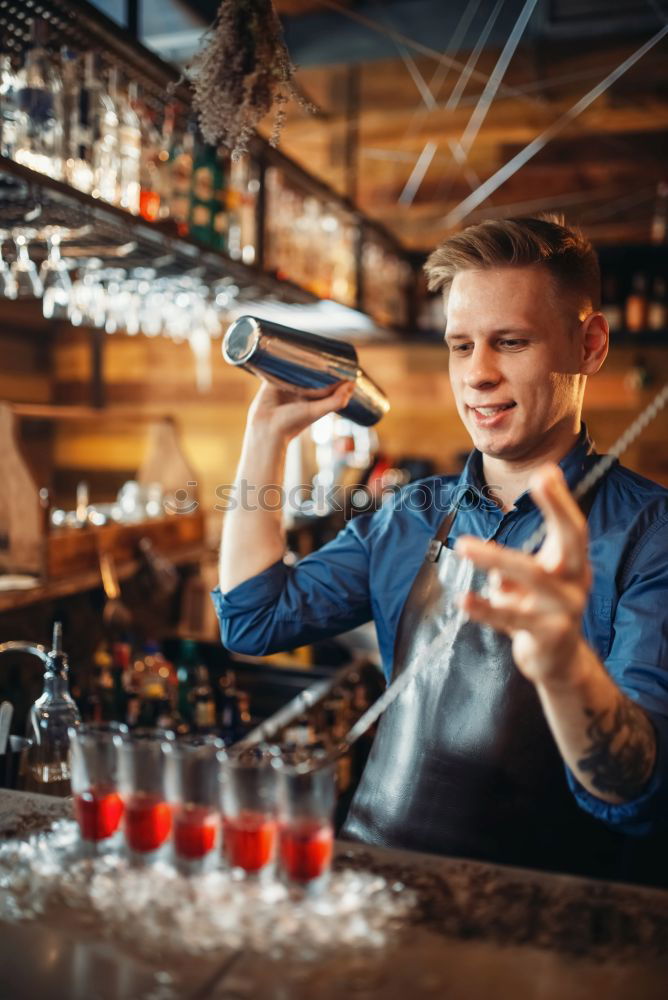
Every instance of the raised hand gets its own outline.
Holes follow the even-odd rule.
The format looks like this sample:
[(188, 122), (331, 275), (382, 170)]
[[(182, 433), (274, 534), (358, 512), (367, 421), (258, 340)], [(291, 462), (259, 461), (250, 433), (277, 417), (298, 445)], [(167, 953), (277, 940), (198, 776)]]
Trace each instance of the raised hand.
[(592, 575), (587, 553), (587, 527), (585, 518), (571, 494), (558, 465), (547, 465), (534, 474), (531, 483), (531, 492), (545, 519), (546, 539), (535, 557), (504, 546), (467, 536), (459, 537), (455, 549), (457, 554), (469, 558), (476, 566), (489, 571), (488, 597), (470, 593), (458, 597), (459, 604), (471, 619), (490, 625), (511, 637), (514, 662), (532, 682), (572, 683), (576, 648), (582, 635), (581, 623), (591, 585)]

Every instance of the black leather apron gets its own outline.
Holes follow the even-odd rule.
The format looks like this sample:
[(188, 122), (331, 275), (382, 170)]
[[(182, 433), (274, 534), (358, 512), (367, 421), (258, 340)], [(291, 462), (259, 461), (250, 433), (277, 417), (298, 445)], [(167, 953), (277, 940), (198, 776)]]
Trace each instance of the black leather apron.
[(343, 837), (373, 844), (529, 866), (610, 876), (616, 871), (622, 838), (579, 809), (568, 788), (563, 763), (544, 716), (535, 689), (513, 664), (510, 638), (487, 626), (461, 619), (451, 598), (454, 594), (482, 588), (486, 575), (439, 542), (445, 541), (455, 516), (447, 516), (414, 582), (400, 620), (395, 647), (393, 678), (416, 663), (419, 669), (405, 691), (383, 714), (365, 770), (343, 829)]

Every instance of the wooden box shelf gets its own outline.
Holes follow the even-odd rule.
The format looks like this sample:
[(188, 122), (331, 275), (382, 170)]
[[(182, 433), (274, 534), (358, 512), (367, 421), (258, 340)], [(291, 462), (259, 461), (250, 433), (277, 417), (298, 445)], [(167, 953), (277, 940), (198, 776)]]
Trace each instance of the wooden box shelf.
[(204, 544), (204, 516), (196, 512), (191, 514), (177, 514), (143, 521), (136, 524), (111, 524), (100, 527), (88, 527), (81, 529), (60, 529), (52, 532), (47, 539), (46, 574), (50, 581), (97, 570), (100, 552), (110, 552), (117, 563), (126, 564), (137, 559), (139, 541), (147, 537), (157, 550), (164, 554), (176, 553), (180, 548), (192, 548)]

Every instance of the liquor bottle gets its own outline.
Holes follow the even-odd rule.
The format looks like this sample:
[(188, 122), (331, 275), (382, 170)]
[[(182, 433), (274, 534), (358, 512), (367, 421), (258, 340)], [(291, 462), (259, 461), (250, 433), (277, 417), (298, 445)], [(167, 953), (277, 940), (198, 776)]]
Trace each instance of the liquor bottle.
[(138, 679), (140, 705), (136, 724), (142, 727), (151, 727), (172, 728), (172, 690), (171, 677), (175, 677), (172, 664), (164, 657), (157, 642), (148, 639), (144, 645), (142, 656), (134, 664), (135, 675)]
[(240, 693), (237, 689), (235, 672), (227, 670), (218, 678), (217, 693), (217, 707), (222, 739), (228, 746), (234, 743), (243, 736), (244, 723), (242, 719), (242, 713)]
[(66, 178), (70, 184), (85, 193), (90, 194), (94, 187), (93, 145), (95, 137), (99, 87), (95, 74), (95, 54), (89, 51), (84, 58), (84, 77), (82, 85), (78, 88), (72, 69), (68, 66), (65, 89), (65, 103), (70, 107), (70, 118), (67, 129), (66, 166)]
[[(616, 280), (613, 275), (607, 275), (603, 281), (602, 298), (602, 305), (601, 310), (607, 321), (611, 335), (616, 335), (622, 328), (623, 322), (622, 310), (619, 299)], [(439, 298), (439, 307), (442, 312), (442, 303)]]
[(114, 721), (114, 687), (113, 658), (105, 643), (101, 643), (96, 650), (93, 658), (98, 702), (100, 707), (100, 717), (102, 721)]
[(60, 51), (60, 64), (63, 87), (63, 106), (62, 115), (63, 137), (63, 177), (68, 183), (72, 183), (70, 177), (73, 167), (72, 159), (75, 153), (73, 129), (77, 122), (81, 86), (80, 81), (80, 61), (77, 54), (63, 46)]
[(115, 205), (118, 200), (120, 164), (119, 147), (119, 119), (114, 97), (117, 93), (118, 70), (113, 66), (109, 71), (107, 91), (102, 85), (98, 91), (98, 112), (96, 116), (96, 135), (93, 147), (94, 184), (93, 195)]
[[(217, 241), (216, 232), (216, 220), (221, 210), (219, 199), (223, 184), (223, 176), (216, 147), (199, 142), (196, 150), (193, 169), (189, 227), (192, 236), (209, 246), (213, 246)], [(222, 225), (219, 217), (217, 224)]]
[(141, 129), (139, 118), (135, 110), (138, 99), (138, 85), (133, 81), (128, 84), (127, 97), (119, 96), (117, 103), (119, 118), (119, 197), (118, 202), (120, 206), (135, 215), (139, 214), (140, 208)]
[(668, 236), (668, 182), (664, 181), (660, 181), (657, 186), (656, 198), (651, 226), (651, 242), (654, 244), (661, 244), (665, 243)]
[(178, 733), (188, 733), (194, 728), (194, 696), (196, 680), (195, 670), (197, 657), (197, 647), (195, 642), (191, 640), (182, 640), (177, 669), (177, 690), (176, 723), (175, 728)]
[(626, 300), (625, 307), (625, 325), (628, 332), (636, 333), (645, 329), (647, 324), (647, 279), (645, 273), (639, 272), (634, 275), (632, 281), (632, 289)]
[(197, 732), (205, 734), (214, 731), (216, 726), (216, 707), (207, 667), (201, 663), (195, 669), (194, 710), (194, 727)]
[(170, 216), (174, 221), (180, 235), (186, 235), (188, 230), (191, 190), (193, 170), (193, 157), (195, 141), (194, 127), (190, 124), (183, 134), (175, 137), (170, 153), (171, 161)]
[(158, 217), (162, 220), (168, 219), (171, 214), (171, 205), (172, 173), (171, 152), (174, 141), (175, 109), (171, 102), (165, 107), (162, 129), (159, 135), (159, 141), (156, 159), (157, 185), (160, 201)]
[(125, 685), (130, 667), (130, 658), (131, 652), (130, 645), (125, 642), (115, 642), (112, 647), (113, 703), (111, 719), (120, 722), (127, 722), (128, 708), (128, 697)]
[(0, 155), (13, 158), (16, 150), (18, 115), (18, 78), (12, 67), (11, 60), (8, 55), (0, 55)]
[(653, 282), (651, 296), (648, 304), (647, 317), (647, 328), (654, 331), (661, 330), (666, 330), (668, 327), (668, 302), (666, 280), (658, 275)]
[(27, 734), (33, 741), (32, 755), (33, 759), (30, 774), (32, 789), (48, 794), (59, 795), (70, 793), (70, 776), (68, 756), (69, 748), (68, 727), (81, 725), (80, 714), (70, 694), (68, 684), (68, 659), (62, 650), (62, 625), (58, 622), (54, 625), (51, 651), (44, 656), (45, 667), (43, 692), (33, 705), (28, 715)]
[(78, 727), (81, 723), (80, 713), (69, 691), (68, 678), (68, 660), (62, 649), (62, 625), (58, 622), (54, 624), (52, 648), (48, 653), (44, 647), (25, 642), (9, 642), (0, 646), (0, 652), (22, 651), (38, 657), (45, 665), (43, 692), (32, 706), (28, 714), (26, 735), (32, 742), (29, 752), (27, 772), (24, 777), (26, 790), (59, 796), (70, 794), (69, 745), (69, 727)]
[(63, 179), (64, 169), (63, 128), (63, 91), (61, 78), (45, 48), (47, 33), (46, 22), (39, 18), (34, 18), (32, 26), (32, 43), (26, 54), (24, 64), (18, 75), (18, 109), (15, 159), (26, 166), (58, 180)]
[(243, 156), (236, 160), (232, 160), (229, 167), (229, 181), (227, 193), (227, 205), (229, 214), (227, 252), (234, 259), (239, 259), (250, 266), (255, 263), (257, 238), (256, 225), (256, 206), (259, 183), (253, 163), (249, 156)]
[(139, 214), (148, 221), (154, 221), (159, 218), (160, 201), (158, 167), (159, 137), (154, 121), (154, 116), (145, 106), (140, 114), (141, 134), (140, 182), (140, 205)]
[(230, 215), (228, 206), (229, 190), (226, 186), (226, 181), (228, 174), (228, 162), (218, 150), (216, 156), (216, 167), (214, 177), (214, 196), (212, 208), (212, 246), (217, 250), (228, 251)]

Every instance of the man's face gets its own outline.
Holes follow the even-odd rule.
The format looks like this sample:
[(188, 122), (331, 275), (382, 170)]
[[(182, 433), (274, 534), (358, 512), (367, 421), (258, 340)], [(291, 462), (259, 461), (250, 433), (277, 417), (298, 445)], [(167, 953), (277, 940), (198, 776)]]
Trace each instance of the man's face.
[(539, 452), (546, 435), (571, 418), (579, 413), (581, 387), (579, 339), (575, 333), (578, 322), (577, 309), (565, 299), (560, 302), (549, 273), (541, 266), (462, 271), (455, 276), (450, 291), (446, 314), (446, 339), (449, 349), (449, 373), (458, 411), (478, 450), (491, 457), (522, 461)]

